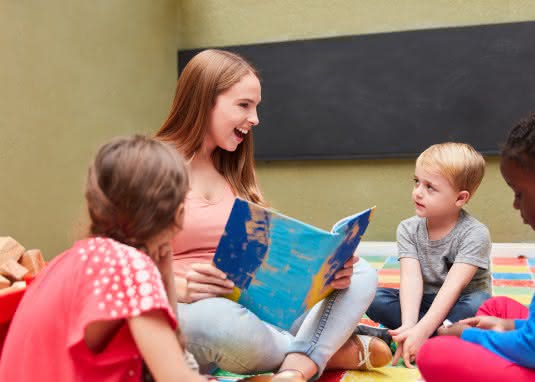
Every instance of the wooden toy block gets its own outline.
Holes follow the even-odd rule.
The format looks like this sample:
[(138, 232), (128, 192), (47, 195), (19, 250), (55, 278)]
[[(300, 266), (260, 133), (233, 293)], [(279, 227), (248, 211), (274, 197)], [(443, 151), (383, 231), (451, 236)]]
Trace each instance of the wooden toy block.
[(15, 262), (18, 261), (23, 254), (26, 249), (14, 239), (11, 237), (0, 237), (0, 265), (6, 261), (10, 259), (14, 260)]
[(18, 281), (22, 280), (24, 276), (28, 273), (28, 269), (24, 267), (14, 260), (11, 259), (6, 261), (2, 264), (0, 264), (0, 275), (4, 276), (11, 280)]
[(45, 267), (45, 261), (42, 254), (40, 250), (36, 249), (32, 249), (25, 252), (19, 261), (21, 265), (28, 269), (31, 275), (34, 276), (41, 270)]
[(0, 289), (3, 289), (8, 287), (12, 284), (11, 283), (8, 279), (3, 276), (0, 275)]

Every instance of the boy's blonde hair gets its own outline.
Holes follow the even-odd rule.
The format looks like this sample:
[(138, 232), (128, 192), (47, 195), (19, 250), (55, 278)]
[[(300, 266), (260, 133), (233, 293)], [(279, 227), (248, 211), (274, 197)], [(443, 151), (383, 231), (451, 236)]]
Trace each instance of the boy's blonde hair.
[(437, 170), (448, 180), (452, 187), (458, 191), (467, 190), (472, 196), (479, 186), (483, 178), (485, 170), (485, 161), (482, 155), (470, 145), (463, 143), (447, 142), (433, 145), (420, 154), (416, 161), (416, 165), (429, 170)]

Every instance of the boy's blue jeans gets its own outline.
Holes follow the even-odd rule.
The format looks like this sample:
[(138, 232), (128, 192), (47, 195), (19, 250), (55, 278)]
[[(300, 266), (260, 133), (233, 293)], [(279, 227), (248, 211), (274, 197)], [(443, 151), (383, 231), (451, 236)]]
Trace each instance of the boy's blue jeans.
[(188, 350), (194, 355), (200, 366), (202, 372), (210, 372), (216, 366), (229, 371), (242, 374), (263, 371), (277, 370), (287, 353), (301, 353), (310, 357), (318, 366), (318, 377), (322, 373), (328, 360), (345, 342), (350, 337), (359, 321), (374, 297), (377, 285), (377, 273), (362, 257), (354, 267), (351, 285), (346, 289), (334, 292), (296, 320), (289, 332), (280, 329), (261, 320), (254, 314), (236, 302), (223, 298), (211, 298), (188, 304), (178, 303), (178, 314), (180, 327), (185, 336)]
[[(366, 313), (370, 319), (381, 324), (390, 329), (395, 329), (401, 326), (401, 313), (399, 289), (391, 288), (378, 288), (375, 298)], [(484, 291), (477, 291), (461, 295), (453, 307), (448, 314), (447, 317), (452, 323), (469, 317), (473, 317), (482, 303), (490, 297), (490, 294)], [(423, 294), (419, 314), (418, 321), (427, 313), (437, 294)]]

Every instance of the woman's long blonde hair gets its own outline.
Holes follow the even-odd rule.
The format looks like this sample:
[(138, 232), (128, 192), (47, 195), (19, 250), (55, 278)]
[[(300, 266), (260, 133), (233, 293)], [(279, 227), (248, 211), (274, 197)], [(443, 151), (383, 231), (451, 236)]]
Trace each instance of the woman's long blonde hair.
[[(258, 78), (258, 74), (255, 68), (243, 58), (236, 54), (220, 50), (209, 49), (201, 52), (191, 59), (182, 72), (177, 82), (175, 97), (168, 118), (156, 134), (155, 138), (174, 144), (179, 152), (188, 160), (200, 149), (207, 130), (211, 111), (215, 104), (216, 97), (230, 88), (248, 74), (253, 74)], [(212, 155), (213, 162), (216, 168), (230, 184), (237, 196), (259, 204), (265, 204), (256, 180), (252, 132), (245, 136), (243, 141), (234, 152), (225, 151), (217, 146)]]

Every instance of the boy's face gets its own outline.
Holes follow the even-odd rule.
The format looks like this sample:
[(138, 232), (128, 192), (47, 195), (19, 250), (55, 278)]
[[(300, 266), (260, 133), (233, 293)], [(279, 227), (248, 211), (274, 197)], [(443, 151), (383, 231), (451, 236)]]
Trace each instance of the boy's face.
[(430, 218), (443, 217), (457, 213), (468, 200), (467, 191), (460, 192), (455, 190), (444, 176), (440, 173), (431, 169), (423, 168), (417, 165), (415, 171), (414, 186), (412, 194), (412, 198), (415, 205), (416, 215), (420, 217)]
[(501, 172), (504, 179), (514, 192), (514, 196), (513, 207), (520, 211), (524, 224), (529, 224), (535, 231), (535, 173), (519, 165), (517, 161), (509, 159), (502, 159), (500, 166)]

